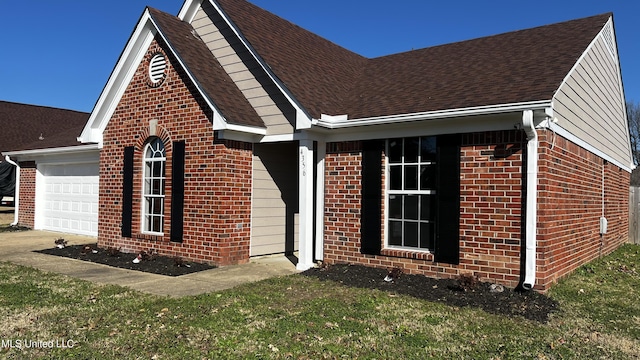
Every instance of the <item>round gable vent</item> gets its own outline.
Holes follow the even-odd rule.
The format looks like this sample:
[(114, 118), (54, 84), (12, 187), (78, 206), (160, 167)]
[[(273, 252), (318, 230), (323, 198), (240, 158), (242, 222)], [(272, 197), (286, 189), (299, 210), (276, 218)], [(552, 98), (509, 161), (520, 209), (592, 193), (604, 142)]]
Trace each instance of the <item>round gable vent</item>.
[(151, 59), (149, 65), (149, 78), (152, 85), (157, 86), (161, 84), (165, 77), (167, 65), (166, 57), (161, 53), (156, 53)]

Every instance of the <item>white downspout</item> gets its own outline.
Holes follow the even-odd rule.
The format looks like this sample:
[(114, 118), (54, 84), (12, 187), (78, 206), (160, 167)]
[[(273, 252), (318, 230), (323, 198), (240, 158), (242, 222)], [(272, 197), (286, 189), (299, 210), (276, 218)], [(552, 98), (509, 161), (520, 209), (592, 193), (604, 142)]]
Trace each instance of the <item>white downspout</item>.
[(14, 166), (16, 166), (16, 180), (14, 194), (14, 221), (9, 226), (14, 226), (18, 224), (19, 203), (20, 195), (19, 197), (20, 177), (20, 166), (16, 162), (12, 161), (8, 155), (5, 156), (5, 161)]
[(525, 274), (524, 281), (522, 285), (524, 289), (530, 290), (535, 286), (536, 276), (536, 243), (537, 221), (537, 193), (538, 171), (538, 139), (537, 132), (535, 128), (533, 110), (523, 110), (522, 124), (527, 137), (527, 153), (526, 208), (525, 213), (526, 219), (525, 236), (526, 242), (525, 247), (525, 264), (524, 268)]

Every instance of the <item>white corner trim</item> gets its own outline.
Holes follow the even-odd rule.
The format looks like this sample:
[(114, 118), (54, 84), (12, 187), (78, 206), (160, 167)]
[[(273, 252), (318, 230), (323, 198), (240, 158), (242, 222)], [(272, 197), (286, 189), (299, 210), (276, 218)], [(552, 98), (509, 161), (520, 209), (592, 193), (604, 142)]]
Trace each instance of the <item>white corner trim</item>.
[(320, 120), (330, 122), (335, 122), (344, 121), (348, 120), (348, 115), (335, 115), (321, 114), (321, 116)]

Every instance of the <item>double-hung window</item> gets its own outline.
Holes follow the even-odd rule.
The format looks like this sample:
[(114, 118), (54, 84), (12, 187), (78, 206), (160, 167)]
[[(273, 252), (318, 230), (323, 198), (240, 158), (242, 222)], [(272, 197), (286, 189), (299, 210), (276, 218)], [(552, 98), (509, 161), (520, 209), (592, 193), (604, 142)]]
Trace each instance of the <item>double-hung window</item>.
[(435, 229), (436, 183), (437, 169), (436, 162), (437, 156), (436, 137), (432, 136), (420, 137), (400, 138), (387, 140), (388, 172), (387, 183), (388, 209), (387, 246), (395, 248), (402, 248), (434, 251)]
[(165, 180), (166, 154), (163, 142), (159, 138), (155, 138), (146, 145), (144, 153), (143, 208), (143, 231), (147, 233), (158, 234), (163, 234), (165, 192)]

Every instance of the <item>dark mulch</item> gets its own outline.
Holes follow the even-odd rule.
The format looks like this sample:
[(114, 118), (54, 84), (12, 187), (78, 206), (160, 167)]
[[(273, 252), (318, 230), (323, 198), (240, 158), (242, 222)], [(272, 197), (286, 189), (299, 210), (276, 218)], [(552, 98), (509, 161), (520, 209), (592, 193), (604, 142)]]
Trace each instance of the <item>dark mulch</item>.
[[(98, 248), (96, 244), (87, 244), (87, 245), (70, 245), (60, 249), (56, 247), (49, 249), (40, 250), (35, 252), (51, 255), (59, 256), (97, 263), (124, 269), (134, 270), (168, 276), (178, 276), (216, 268), (214, 266), (200, 263), (188, 262), (175, 258), (157, 255), (153, 255), (150, 259), (144, 260), (136, 265), (132, 262), (138, 254), (120, 253), (114, 256), (108, 249)], [(83, 251), (85, 246), (89, 246), (99, 252), (93, 253), (90, 251)]]
[(471, 284), (463, 279), (434, 279), (419, 275), (409, 275), (403, 274), (390, 283), (383, 280), (390, 271), (357, 265), (346, 265), (340, 264), (321, 268), (315, 268), (305, 271), (304, 275), (324, 280), (331, 280), (348, 286), (381, 290), (408, 295), (418, 298), (459, 307), (475, 307), (480, 308), (490, 313), (509, 316), (515, 315), (540, 322), (547, 322), (550, 314), (560, 309), (557, 302), (546, 296), (534, 291), (519, 291), (504, 287), (504, 292), (491, 292), (490, 286), (493, 284), (480, 282)]
[(21, 226), (16, 225), (14, 226), (0, 226), (0, 232), (10, 232), (27, 231), (32, 229), (27, 227)]

